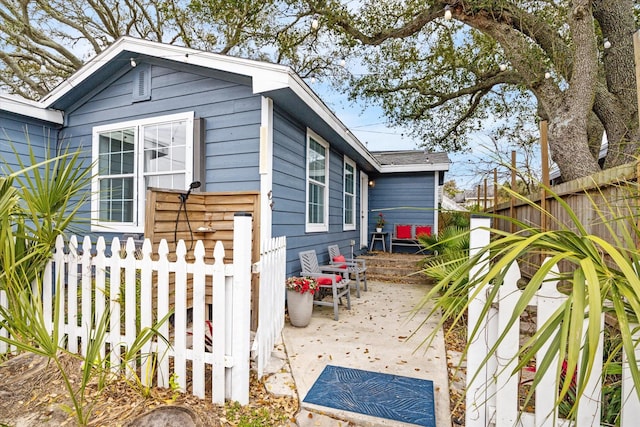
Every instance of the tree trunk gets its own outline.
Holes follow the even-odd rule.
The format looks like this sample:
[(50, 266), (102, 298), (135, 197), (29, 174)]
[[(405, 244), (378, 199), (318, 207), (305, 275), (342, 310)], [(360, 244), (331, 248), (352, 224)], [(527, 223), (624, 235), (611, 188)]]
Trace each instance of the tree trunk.
[(593, 0), (593, 17), (598, 21), (604, 38), (611, 44), (609, 48), (604, 49), (603, 60), (606, 83), (599, 84), (596, 91), (594, 110), (605, 127), (609, 146), (605, 164), (605, 169), (632, 161), (637, 157), (640, 147), (640, 134), (638, 124), (638, 109), (635, 78), (635, 71), (632, 33), (635, 28), (632, 0)]
[(599, 171), (599, 166), (589, 149), (585, 120), (576, 117), (570, 118), (564, 117), (560, 121), (558, 116), (549, 123), (549, 145), (551, 157), (558, 166), (562, 177), (563, 182), (580, 177), (590, 175)]
[[(549, 126), (549, 147), (552, 160), (556, 163), (564, 181), (592, 174), (600, 170), (596, 157), (593, 156), (589, 146), (588, 117), (592, 118), (596, 84), (598, 80), (598, 62), (594, 23), (589, 0), (574, 0), (569, 18), (569, 24), (573, 40), (570, 75), (547, 78), (546, 73), (554, 70), (548, 70), (541, 61), (532, 63), (529, 40), (512, 29), (509, 23), (498, 23), (490, 17), (479, 15), (459, 18), (464, 22), (490, 35), (499, 42), (513, 65), (522, 74), (530, 89), (537, 97), (541, 109), (548, 116)], [(569, 82), (568, 89), (562, 90), (559, 81), (563, 76)]]
[(593, 108), (598, 75), (597, 48), (590, 0), (573, 0), (569, 19), (569, 25), (574, 43), (573, 50), (573, 65), (569, 79), (569, 87), (560, 99), (544, 99), (545, 110), (550, 112), (549, 137), (551, 156), (558, 166), (564, 181), (592, 174), (600, 170), (597, 160), (589, 151), (588, 120)]

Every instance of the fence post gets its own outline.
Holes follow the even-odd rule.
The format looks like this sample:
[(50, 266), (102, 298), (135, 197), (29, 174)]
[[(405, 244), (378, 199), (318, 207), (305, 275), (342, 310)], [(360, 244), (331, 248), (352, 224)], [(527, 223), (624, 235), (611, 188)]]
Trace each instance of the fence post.
[(91, 254), (92, 250), (92, 244), (89, 237), (85, 236), (83, 240), (81, 263), (82, 300), (81, 305), (82, 316), (81, 331), (81, 354), (86, 357), (87, 353), (87, 345), (93, 325), (92, 296), (93, 287)]
[[(623, 351), (622, 380), (622, 393), (621, 426), (624, 427), (635, 425), (637, 422), (640, 415), (640, 400), (638, 397), (627, 358)], [(640, 338), (640, 332), (638, 328), (640, 325), (633, 323), (629, 323), (629, 329), (633, 332), (632, 337), (632, 342), (637, 343)], [(634, 349), (636, 361), (640, 360), (640, 347), (636, 346)]]
[(123, 309), (120, 304), (121, 280), (121, 255), (120, 257), (121, 244), (118, 237), (114, 237), (111, 246), (111, 255), (109, 259), (110, 264), (109, 285), (109, 299), (108, 303), (109, 309), (109, 314), (110, 336), (109, 340), (110, 350), (109, 355), (112, 371), (115, 372), (122, 368), (121, 363), (121, 347), (122, 343), (121, 336), (121, 313)]
[(78, 286), (78, 255), (77, 251), (78, 245), (77, 238), (74, 234), (70, 239), (68, 246), (69, 250), (68, 257), (68, 310), (67, 315), (68, 321), (67, 323), (68, 327), (67, 331), (68, 335), (68, 350), (73, 353), (78, 353), (78, 338), (79, 334), (78, 325), (78, 302), (77, 298)]
[[(93, 307), (93, 312), (91, 316), (92, 325), (89, 333), (90, 335), (92, 330), (97, 324), (105, 310), (106, 295), (107, 259), (105, 253), (106, 247), (106, 243), (103, 236), (99, 236), (96, 245), (96, 254), (93, 260), (95, 267), (95, 282), (94, 287), (95, 291), (95, 295)], [(104, 359), (106, 352), (105, 346), (101, 346), (99, 353), (102, 361)], [(109, 337), (111, 336), (112, 332), (109, 332)]]
[(227, 349), (230, 348), (232, 336), (228, 334), (228, 329), (231, 329), (230, 322), (232, 322), (233, 318), (230, 308), (230, 298), (233, 276), (227, 277), (227, 269), (224, 263), (225, 255), (225, 251), (223, 243), (219, 240), (215, 244), (213, 253), (214, 259), (212, 282), (213, 308), (212, 313), (213, 330), (212, 343), (213, 352), (212, 373), (212, 399), (213, 403), (224, 404), (227, 393), (227, 376), (226, 363)]
[(58, 346), (64, 346), (66, 341), (65, 332), (66, 332), (65, 321), (66, 306), (65, 301), (66, 288), (65, 277), (66, 268), (65, 255), (65, 245), (62, 235), (58, 235), (56, 239), (55, 250), (53, 257), (55, 265), (55, 286), (53, 294), (53, 303), (55, 308), (56, 302), (56, 298), (58, 298), (59, 304), (58, 309), (54, 311), (52, 320), (57, 323), (58, 329)]
[[(601, 421), (602, 371), (603, 352), (604, 330), (604, 314), (601, 313), (599, 321), (600, 328), (596, 351), (591, 373), (587, 381), (586, 387), (584, 389), (584, 393), (579, 403), (576, 419), (576, 426), (597, 425)], [(583, 349), (587, 338), (589, 318), (585, 317), (583, 329), (582, 345)], [(581, 359), (578, 364), (578, 372), (580, 371)], [(590, 341), (589, 345), (593, 346), (595, 344)], [(592, 315), (588, 311), (584, 314)]]
[[(558, 362), (557, 354), (553, 359), (550, 368), (540, 380), (537, 389), (544, 392), (537, 392), (535, 396), (536, 420), (536, 427), (554, 427), (558, 418), (558, 409), (556, 403), (558, 395), (557, 391), (559, 388), (555, 368)], [(566, 299), (566, 295), (562, 294), (557, 290), (559, 271), (557, 264), (554, 264), (542, 284), (537, 294), (537, 311), (536, 330), (538, 330), (552, 317), (555, 312)], [(547, 341), (540, 348), (536, 355), (537, 360), (541, 361), (550, 350), (551, 343)], [(549, 262), (550, 258), (546, 257), (542, 264)]]
[[(505, 334), (501, 343), (496, 350), (496, 416), (496, 427), (510, 427), (517, 424), (518, 416), (518, 399), (513, 397), (518, 395), (519, 381), (519, 376), (512, 373), (517, 365), (520, 333), (520, 321), (518, 317)], [(513, 262), (509, 267), (499, 291), (499, 304), (497, 316), (498, 320), (497, 335), (503, 332), (507, 328), (522, 292), (518, 289), (518, 282), (522, 276), (517, 262)]]
[[(181, 392), (185, 392), (187, 383), (186, 366), (186, 337), (187, 323), (186, 316), (188, 304), (187, 303), (187, 266), (186, 257), (187, 251), (183, 240), (182, 239), (177, 242), (176, 253), (175, 271), (174, 312), (174, 370), (179, 387)], [(195, 276), (192, 283), (195, 289)], [(192, 343), (195, 343), (196, 339), (192, 339)], [(203, 342), (205, 337), (197, 337), (202, 339)], [(203, 302), (197, 301), (198, 305)], [(199, 270), (203, 270), (202, 265)], [(194, 392), (196, 387), (193, 386)], [(201, 259), (195, 258), (199, 261)]]
[[(163, 238), (158, 246), (157, 279), (157, 285), (156, 318), (161, 319), (168, 314), (169, 310), (169, 258), (168, 260), (169, 249), (167, 241)], [(157, 365), (156, 367), (157, 383), (159, 387), (167, 387), (170, 374), (169, 365), (169, 357), (167, 357), (169, 346), (164, 339), (157, 339)], [(169, 340), (169, 327), (168, 322), (163, 322), (158, 328), (159, 334)]]
[[(151, 260), (152, 248), (151, 242), (147, 237), (142, 244), (142, 257), (140, 273), (141, 289), (140, 296), (140, 326), (141, 330), (152, 325), (154, 300), (153, 302), (153, 292), (152, 285), (153, 277), (152, 258)], [(151, 353), (152, 344), (150, 340), (142, 347), (142, 354), (145, 355), (142, 362), (141, 373), (141, 381), (144, 386), (150, 386), (153, 382), (153, 363)], [(178, 380), (184, 381), (184, 378)]]
[[(487, 353), (484, 340), (487, 329), (487, 318), (485, 317), (478, 329), (478, 333), (473, 342), (469, 342), (470, 347), (479, 346), (484, 349), (477, 351), (469, 350), (467, 357), (467, 366), (466, 405), (465, 426), (470, 427), (485, 427), (487, 423), (487, 401), (488, 397), (486, 384), (489, 379), (488, 365), (484, 364), (481, 369), (482, 362)], [(470, 223), (470, 257), (476, 256), (480, 250), (488, 245), (490, 241), (490, 235), (489, 228), (491, 224), (490, 218), (472, 215)], [(469, 333), (479, 321), (482, 309), (486, 301), (485, 293), (481, 293), (468, 303), (468, 317)], [(489, 271), (489, 260), (486, 252), (482, 259), (471, 268), (469, 280), (474, 280)], [(469, 385), (469, 382), (477, 373), (476, 380)], [(470, 295), (474, 293), (475, 288), (470, 290)]]
[(196, 244), (194, 252), (195, 259), (193, 265), (194, 272), (193, 277), (193, 308), (192, 331), (192, 347), (193, 351), (192, 368), (192, 382), (193, 394), (201, 398), (205, 398), (205, 365), (204, 361), (205, 345), (205, 298), (206, 300), (205, 250), (204, 245), (200, 239)]
[[(125, 332), (127, 351), (130, 350), (138, 334), (137, 327), (138, 319), (137, 313), (140, 313), (138, 307), (140, 307), (139, 302), (136, 295), (137, 291), (136, 279), (137, 273), (137, 269), (135, 255), (136, 247), (133, 238), (129, 237), (125, 243), (126, 254), (125, 258), (121, 260), (121, 264), (125, 269), (124, 273), (125, 285)], [(127, 374), (130, 379), (137, 370), (137, 361), (135, 357), (128, 361)]]
[(249, 403), (249, 369), (251, 300), (252, 218), (250, 213), (238, 212), (234, 216), (233, 259), (233, 275), (232, 304), (233, 322), (229, 323), (227, 331), (233, 338), (229, 354), (233, 360), (233, 366), (229, 369), (226, 383), (229, 388), (227, 396), (232, 400), (244, 405)]

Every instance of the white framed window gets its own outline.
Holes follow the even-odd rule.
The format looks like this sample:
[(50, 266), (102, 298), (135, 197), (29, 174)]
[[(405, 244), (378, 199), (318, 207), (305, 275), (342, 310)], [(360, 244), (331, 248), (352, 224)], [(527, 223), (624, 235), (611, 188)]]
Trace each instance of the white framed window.
[(169, 189), (186, 190), (193, 177), (193, 112), (176, 114), (94, 127), (93, 132), (92, 156), (94, 162), (91, 205), (92, 211), (92, 231), (143, 232), (145, 219), (145, 192), (148, 187), (156, 187)]
[(356, 177), (356, 165), (351, 159), (346, 156), (344, 157), (343, 178), (343, 230), (355, 230), (356, 226), (355, 218), (356, 184), (355, 175)]
[(307, 173), (306, 210), (306, 232), (317, 232), (328, 231), (329, 160), (329, 144), (312, 131), (307, 129), (307, 156), (306, 169)]

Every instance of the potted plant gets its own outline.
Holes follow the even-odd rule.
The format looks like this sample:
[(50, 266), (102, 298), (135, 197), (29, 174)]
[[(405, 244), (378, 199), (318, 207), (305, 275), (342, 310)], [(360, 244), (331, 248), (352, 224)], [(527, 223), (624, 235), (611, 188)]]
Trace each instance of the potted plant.
[(317, 281), (310, 277), (300, 277), (294, 276), (288, 278), (286, 282), (287, 294), (287, 306), (290, 323), (296, 327), (305, 327), (310, 323), (313, 306), (313, 296), (318, 288)]
[(383, 213), (379, 213), (378, 216), (376, 223), (376, 232), (382, 232), (384, 226), (386, 222), (384, 217)]

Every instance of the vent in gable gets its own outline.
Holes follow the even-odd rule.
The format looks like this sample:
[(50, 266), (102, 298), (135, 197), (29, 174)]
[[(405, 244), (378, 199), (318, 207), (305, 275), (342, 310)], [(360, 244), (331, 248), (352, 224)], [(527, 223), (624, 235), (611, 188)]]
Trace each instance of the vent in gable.
[(139, 64), (135, 69), (134, 73), (133, 84), (133, 102), (145, 101), (151, 99), (151, 68), (149, 64)]

